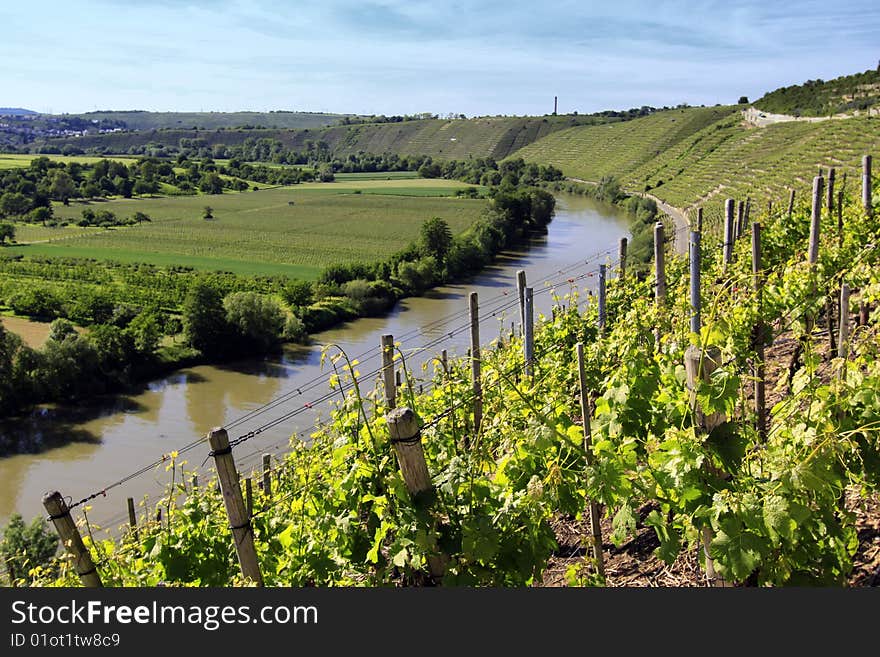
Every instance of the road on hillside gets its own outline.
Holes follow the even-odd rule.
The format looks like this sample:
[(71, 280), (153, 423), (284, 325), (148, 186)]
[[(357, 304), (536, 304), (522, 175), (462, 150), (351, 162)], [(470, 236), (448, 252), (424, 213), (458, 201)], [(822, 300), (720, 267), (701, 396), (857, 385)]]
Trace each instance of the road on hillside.
[[(657, 203), (658, 209), (668, 216), (673, 220), (674, 227), (673, 238), (673, 248), (675, 253), (680, 255), (687, 254), (688, 250), (689, 224), (686, 214), (682, 210), (663, 201), (654, 195), (643, 193), (643, 195), (653, 200)], [(566, 176), (566, 180), (579, 183), (597, 186), (598, 182), (584, 180)]]

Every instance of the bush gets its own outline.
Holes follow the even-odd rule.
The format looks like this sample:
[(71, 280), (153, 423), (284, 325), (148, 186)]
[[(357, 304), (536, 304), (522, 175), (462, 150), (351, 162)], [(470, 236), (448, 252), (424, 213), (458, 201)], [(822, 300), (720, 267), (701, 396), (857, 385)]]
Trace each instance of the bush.
[(230, 294), (224, 299), (223, 304), (226, 314), (226, 320), (236, 333), (242, 343), (244, 349), (249, 350), (253, 349), (265, 351), (278, 342), (285, 324), (285, 315), (279, 303), (273, 298), (250, 291)]
[(7, 302), (16, 314), (45, 319), (51, 319), (57, 317), (60, 313), (62, 305), (60, 300), (50, 291), (40, 288), (27, 288), (12, 295)]
[(4, 530), (3, 539), (0, 543), (0, 553), (11, 581), (22, 580), (26, 578), (30, 569), (50, 563), (57, 550), (58, 540), (52, 531), (47, 528), (41, 517), (35, 517), (29, 525), (25, 524), (20, 514), (14, 514)]

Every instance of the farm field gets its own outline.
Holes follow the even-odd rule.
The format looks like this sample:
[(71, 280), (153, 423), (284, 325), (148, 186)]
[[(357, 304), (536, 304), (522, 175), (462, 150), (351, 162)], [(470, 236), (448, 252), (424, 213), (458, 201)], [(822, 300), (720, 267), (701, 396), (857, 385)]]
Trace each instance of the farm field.
[[(392, 183), (366, 180), (357, 183), (315, 184), (209, 196), (121, 199), (99, 202), (75, 202), (55, 207), (56, 218), (76, 221), (84, 208), (106, 209), (121, 217), (140, 211), (150, 216), (151, 222), (132, 227), (101, 229), (26, 227), (19, 234), (19, 241), (28, 236), (34, 242), (4, 249), (27, 255), (105, 259), (126, 262), (145, 262), (158, 265), (187, 265), (198, 269), (230, 271), (238, 274), (283, 275), (306, 279), (315, 279), (326, 265), (384, 259), (416, 238), (422, 222), (437, 215), (447, 221), (454, 234), (463, 231), (480, 215), (487, 202), (477, 199), (445, 198), (464, 185), (446, 180), (399, 180)], [(207, 204), (213, 208), (213, 220), (202, 219)], [(59, 230), (57, 239), (48, 236), (55, 230)]]
[(6, 153), (0, 153), (0, 170), (4, 169), (25, 168), (31, 163), (31, 161), (40, 157), (46, 157), (53, 161), (68, 163), (93, 164), (102, 160), (107, 159), (123, 162), (127, 164), (137, 161), (139, 158), (122, 156), (112, 156), (108, 157), (80, 155), (67, 156), (63, 155), (16, 154)]

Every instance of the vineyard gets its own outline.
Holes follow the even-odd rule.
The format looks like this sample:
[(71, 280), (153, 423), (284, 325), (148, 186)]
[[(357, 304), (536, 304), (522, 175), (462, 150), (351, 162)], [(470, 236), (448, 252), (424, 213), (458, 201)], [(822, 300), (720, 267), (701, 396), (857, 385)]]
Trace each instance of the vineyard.
[[(257, 582), (272, 586), (356, 586), (431, 585), (527, 586), (539, 584), (559, 548), (558, 523), (591, 520), (592, 531), (582, 537), (583, 556), (568, 563), (564, 578), (568, 585), (623, 585), (603, 561), (646, 526), (656, 536), (654, 556), (671, 565), (685, 556), (698, 563), (704, 583), (753, 586), (846, 585), (871, 533), (859, 537), (856, 508), (876, 497), (880, 476), (880, 378), (877, 303), (880, 293), (879, 229), (852, 184), (845, 188), (842, 208), (826, 205), (818, 179), (812, 200), (802, 183), (791, 214), (778, 204), (755, 225), (730, 233), (723, 249), (691, 232), (690, 260), (667, 253), (668, 240), (658, 233), (659, 276), (638, 277), (604, 252), (560, 270), (560, 278), (533, 293), (554, 295), (556, 305), (550, 317), (539, 317), (532, 336), (529, 287), (522, 312), (516, 295), (499, 295), (448, 319), (444, 331), (461, 332), (502, 320), (499, 337), (460, 360), (445, 360), (441, 339), (417, 346), (405, 342), (356, 358), (331, 345), (325, 349), (327, 394), (314, 403), (332, 404), (330, 419), (305, 436), (293, 436), (289, 455), (261, 473), (244, 471), (240, 485), (235, 465), (259, 453), (259, 429), (233, 438), (234, 423), (166, 455), (141, 470), (169, 478), (168, 495), (156, 505), (144, 505), (117, 539), (97, 538), (102, 529), (88, 523), (89, 504), (105, 504), (124, 480), (71, 504), (53, 497), (55, 526), (70, 523), (69, 507), (80, 517), (84, 551), (30, 571), (31, 585), (177, 586), (226, 586)], [(435, 366), (423, 372), (408, 371), (405, 358), (416, 349), (436, 351)], [(186, 464), (214, 458), (221, 481), (195, 481)], [(522, 331), (505, 332), (507, 315), (522, 318)], [(591, 277), (600, 280), (598, 297), (580, 290)], [(287, 419), (299, 412), (301, 401), (284, 399)], [(399, 366), (404, 375), (398, 389), (390, 372)], [(599, 516), (611, 533), (600, 535)]]
[(678, 121), (673, 113), (664, 113), (611, 126), (574, 128), (555, 133), (522, 149), (516, 155), (528, 161), (557, 166), (568, 176), (593, 181), (612, 174), (632, 193), (648, 192), (692, 214), (699, 207), (705, 208), (706, 229), (717, 236), (722, 220), (721, 208), (725, 198), (754, 199), (753, 209), (765, 211), (767, 202), (787, 203), (790, 188), (805, 189), (819, 168), (837, 168), (838, 186), (849, 185), (851, 193), (857, 188), (861, 154), (880, 149), (880, 122), (873, 118), (861, 117), (817, 123), (794, 122), (771, 125), (764, 128), (748, 128), (734, 108), (692, 109), (679, 110)]

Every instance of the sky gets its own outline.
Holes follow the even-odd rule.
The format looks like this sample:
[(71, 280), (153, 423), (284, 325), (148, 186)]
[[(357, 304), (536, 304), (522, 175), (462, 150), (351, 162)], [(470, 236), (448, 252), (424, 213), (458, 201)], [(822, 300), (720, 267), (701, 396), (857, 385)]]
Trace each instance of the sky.
[(877, 0), (713, 1), (559, 0), (414, 1), (390, 0), (43, 0), (38, 2), (4, 0), (0, 5), (0, 107), (20, 107), (54, 113), (134, 109), (161, 111), (259, 111), (282, 110), (364, 114), (540, 115), (552, 112), (555, 95), (560, 113), (652, 106), (731, 104), (744, 94), (752, 100), (775, 88), (816, 78), (827, 79), (876, 67), (880, 58), (880, 4)]

